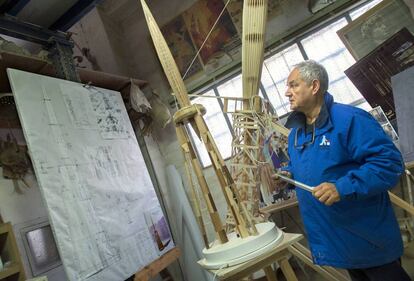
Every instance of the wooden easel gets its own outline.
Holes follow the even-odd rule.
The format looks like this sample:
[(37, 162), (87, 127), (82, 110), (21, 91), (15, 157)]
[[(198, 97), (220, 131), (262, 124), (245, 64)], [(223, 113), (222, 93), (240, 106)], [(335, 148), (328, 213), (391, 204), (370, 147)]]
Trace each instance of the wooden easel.
[(181, 252), (179, 248), (175, 247), (153, 262), (146, 266), (135, 274), (134, 281), (148, 281), (156, 276), (161, 272), (165, 270), (171, 264), (178, 259), (181, 254)]

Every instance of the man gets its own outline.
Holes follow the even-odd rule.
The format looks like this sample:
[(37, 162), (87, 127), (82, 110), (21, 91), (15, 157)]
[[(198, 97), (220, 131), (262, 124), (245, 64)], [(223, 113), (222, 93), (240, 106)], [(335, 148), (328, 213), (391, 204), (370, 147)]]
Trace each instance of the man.
[(288, 77), (286, 96), (289, 100), (292, 111), (285, 126), (292, 129), (289, 137), (288, 152), (291, 159), (287, 169), (295, 180), (315, 187), (313, 193), (296, 188), (301, 213), (315, 264), (348, 269), (353, 280), (405, 281), (410, 279), (401, 266), (399, 260), (403, 252), (403, 246), (398, 224), (387, 193), (397, 182), (403, 170), (402, 156), (378, 123), (369, 113), (351, 106), (335, 103), (332, 96), (328, 93), (328, 76), (324, 67), (313, 61), (306, 61), (297, 65)]

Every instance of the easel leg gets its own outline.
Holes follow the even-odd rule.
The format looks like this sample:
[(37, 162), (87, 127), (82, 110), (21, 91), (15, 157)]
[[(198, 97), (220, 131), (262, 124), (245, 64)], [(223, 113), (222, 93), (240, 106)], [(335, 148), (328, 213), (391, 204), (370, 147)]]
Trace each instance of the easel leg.
[(271, 266), (268, 266), (264, 268), (263, 269), (266, 275), (267, 280), (270, 281), (277, 281), (277, 279), (276, 275)]
[(286, 258), (280, 261), (280, 265), (281, 269), (287, 280), (288, 281), (298, 281), (298, 280), (292, 268), (289, 263), (288, 259)]

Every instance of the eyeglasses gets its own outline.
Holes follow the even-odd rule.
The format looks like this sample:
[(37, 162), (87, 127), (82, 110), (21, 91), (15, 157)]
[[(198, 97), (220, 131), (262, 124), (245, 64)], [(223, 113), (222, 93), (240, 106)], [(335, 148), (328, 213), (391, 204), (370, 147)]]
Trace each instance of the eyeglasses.
[(294, 147), (297, 149), (302, 149), (309, 145), (313, 144), (315, 140), (315, 123), (317, 122), (314, 122), (312, 128), (312, 134), (311, 139), (310, 141), (306, 141), (302, 144), (300, 145), (299, 146), (297, 142), (299, 129), (296, 130), (295, 134), (294, 143)]

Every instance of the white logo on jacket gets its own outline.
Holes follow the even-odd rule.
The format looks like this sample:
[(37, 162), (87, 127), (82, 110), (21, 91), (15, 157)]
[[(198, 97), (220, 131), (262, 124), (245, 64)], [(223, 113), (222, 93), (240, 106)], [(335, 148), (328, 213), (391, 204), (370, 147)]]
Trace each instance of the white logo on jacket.
[(321, 143), (318, 145), (323, 146), (330, 146), (330, 141), (325, 137), (327, 136), (323, 135)]

